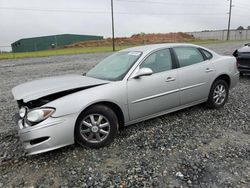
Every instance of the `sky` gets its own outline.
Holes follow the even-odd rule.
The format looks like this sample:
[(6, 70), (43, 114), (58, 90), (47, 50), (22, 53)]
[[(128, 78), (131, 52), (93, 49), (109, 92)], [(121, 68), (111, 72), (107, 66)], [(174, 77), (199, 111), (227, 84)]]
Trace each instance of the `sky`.
[[(77, 34), (100, 35), (106, 37), (111, 37), (111, 0), (32, 0), (0, 0), (0, 49), (4, 46), (8, 46), (15, 41), (24, 38), (58, 34)], [(214, 30), (226, 29), (228, 24), (229, 0), (148, 0), (114, 0), (115, 37), (130, 36), (139, 32), (150, 33), (185, 32), (191, 31)], [(233, 0), (232, 17), (231, 28), (234, 29), (241, 25), (244, 27), (250, 26), (250, 16), (249, 12), (250, 0)]]

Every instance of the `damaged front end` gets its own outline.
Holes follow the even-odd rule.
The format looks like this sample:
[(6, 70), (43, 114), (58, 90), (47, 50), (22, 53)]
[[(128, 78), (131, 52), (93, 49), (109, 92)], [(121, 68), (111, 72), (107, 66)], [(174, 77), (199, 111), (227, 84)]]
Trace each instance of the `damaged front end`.
[(51, 116), (56, 110), (54, 107), (43, 107), (47, 105), (46, 104), (55, 100), (79, 91), (81, 91), (89, 88), (96, 87), (96, 84), (95, 86), (91, 86), (73, 89), (63, 91), (45, 96), (38, 99), (26, 102), (22, 100), (17, 100), (18, 105), (19, 109), (19, 113), (16, 115), (15, 120), (19, 127), (21, 129), (36, 125)]
[(74, 126), (72, 126), (72, 122), (74, 122), (76, 118), (74, 115), (69, 115), (62, 117), (51, 117), (56, 110), (56, 108), (45, 105), (55, 100), (70, 94), (86, 89), (91, 87), (85, 87), (83, 88), (71, 89), (71, 90), (59, 92), (57, 93), (42, 97), (38, 99), (26, 102), (22, 100), (17, 100), (19, 111), (18, 115), (16, 117), (16, 121), (18, 125), (18, 133), (21, 141), (26, 152), (30, 155), (41, 153), (72, 144), (74, 143), (74, 136), (73, 134), (74, 130)]
[[(50, 83), (48, 79), (40, 81), (36, 81), (17, 86), (18, 87), (13, 88), (12, 92), (18, 104), (19, 109), (19, 113), (15, 116), (15, 120), (18, 126), (18, 133), (24, 148), (29, 155), (45, 152), (58, 148), (69, 145), (74, 143), (74, 123), (77, 118), (77, 113), (72, 113), (58, 117), (53, 117), (53, 114), (57, 111), (56, 107), (48, 105), (51, 102), (77, 92), (108, 83), (105, 81), (99, 80), (92, 78), (81, 77), (81, 78), (87, 82), (81, 83), (78, 80), (74, 81), (77, 77), (81, 82), (80, 77), (73, 76), (59, 79), (66, 81), (64, 83), (60, 82)], [(42, 84), (47, 84), (46, 86)]]
[(35, 100), (30, 100), (32, 101), (25, 102), (21, 99), (22, 100), (17, 100), (18, 106), (20, 108), (24, 106), (28, 108), (29, 109), (37, 108), (42, 106), (48, 103), (57, 99), (73, 93), (87, 89), (92, 87), (99, 86), (97, 85), (93, 86), (85, 87), (80, 88), (72, 89), (48, 95)]

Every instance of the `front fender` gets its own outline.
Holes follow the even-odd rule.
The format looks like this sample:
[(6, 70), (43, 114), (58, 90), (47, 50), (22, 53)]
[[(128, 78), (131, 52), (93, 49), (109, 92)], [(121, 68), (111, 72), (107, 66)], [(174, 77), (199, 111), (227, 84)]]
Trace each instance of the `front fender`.
[(46, 106), (48, 106), (56, 108), (56, 110), (54, 114), (53, 113), (53, 117), (58, 117), (70, 114), (74, 114), (77, 113), (79, 114), (85, 109), (91, 105), (96, 103), (103, 102), (109, 102), (114, 103), (120, 107), (124, 115), (125, 120), (129, 119), (128, 118), (127, 99), (126, 83), (123, 81), (117, 81), (119, 82), (114, 82), (96, 87), (70, 94), (46, 104)]

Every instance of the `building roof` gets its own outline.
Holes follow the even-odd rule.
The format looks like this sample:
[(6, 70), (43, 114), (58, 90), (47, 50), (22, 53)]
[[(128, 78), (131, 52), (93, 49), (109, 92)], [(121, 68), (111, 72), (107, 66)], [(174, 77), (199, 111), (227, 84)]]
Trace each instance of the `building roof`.
[(77, 36), (92, 37), (102, 37), (104, 36), (92, 35), (88, 35), (74, 34), (59, 34), (57, 35), (53, 35), (41, 36), (37, 37), (23, 38), (16, 41), (11, 44), (13, 44), (17, 42), (19, 42), (25, 40), (40, 39), (50, 37), (65, 36)]

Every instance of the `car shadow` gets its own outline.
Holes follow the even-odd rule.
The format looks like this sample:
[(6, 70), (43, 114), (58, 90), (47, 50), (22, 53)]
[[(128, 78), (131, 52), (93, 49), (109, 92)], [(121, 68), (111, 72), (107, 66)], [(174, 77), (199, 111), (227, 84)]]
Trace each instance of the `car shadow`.
[(178, 128), (174, 126), (178, 126), (181, 128), (185, 122), (187, 120), (182, 120), (187, 118), (189, 119), (195, 114), (206, 113), (206, 111), (214, 111), (213, 109), (209, 109), (206, 105), (205, 103), (202, 103), (197, 105), (186, 108), (176, 111), (163, 115), (147, 120), (134, 124), (125, 127), (121, 130), (119, 135), (117, 136), (120, 138), (126, 139), (126, 137), (129, 137), (131, 133), (134, 134), (141, 131), (146, 129), (150, 131), (150, 130), (156, 126), (158, 126), (160, 130), (161, 129), (165, 129), (166, 128), (161, 128), (161, 126), (169, 126), (168, 134), (174, 133), (175, 129), (177, 129)]

